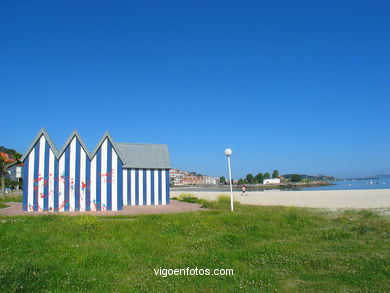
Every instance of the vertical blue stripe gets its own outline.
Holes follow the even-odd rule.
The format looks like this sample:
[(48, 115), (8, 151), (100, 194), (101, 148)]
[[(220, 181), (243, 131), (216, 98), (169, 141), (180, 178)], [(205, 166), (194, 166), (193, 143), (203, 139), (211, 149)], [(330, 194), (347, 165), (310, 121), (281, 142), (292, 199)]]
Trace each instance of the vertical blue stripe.
[(112, 209), (112, 182), (113, 178), (112, 169), (112, 146), (109, 140), (107, 138), (107, 176), (105, 176), (107, 183), (106, 187), (107, 189), (107, 193), (106, 191), (107, 197), (107, 205), (106, 210), (111, 211)]
[(90, 179), (90, 163), (91, 163), (89, 158), (87, 154), (86, 156), (86, 181), (85, 183), (86, 185), (84, 193), (86, 197), (85, 201), (86, 203), (86, 210), (89, 211), (90, 211), (90, 188), (91, 184)]
[(75, 172), (74, 187), (75, 205), (75, 209), (76, 211), (80, 211), (80, 194), (81, 190), (80, 185), (80, 166), (81, 168), (80, 161), (80, 156), (81, 146), (78, 140), (77, 138), (75, 146), (76, 150), (75, 167)]
[(54, 163), (54, 208), (53, 206), (54, 211), (58, 211), (59, 209), (59, 163), (57, 159), (58, 158), (55, 158)]
[(139, 205), (139, 170), (137, 169), (135, 169), (135, 205)]
[(68, 145), (65, 152), (65, 175), (64, 180), (65, 184), (64, 203), (64, 209), (65, 211), (69, 211), (69, 205), (70, 207), (69, 198), (69, 191), (71, 182), (70, 177), (70, 145)]
[(96, 164), (96, 210), (100, 211), (101, 209), (101, 147), (97, 153)]
[(170, 202), (170, 183), (169, 170), (165, 170), (166, 174), (166, 203), (169, 204)]
[(28, 185), (29, 177), (28, 179), (29, 161), (30, 157), (28, 155), (27, 157), (22, 168), (23, 168), (23, 211), (27, 211), (28, 209)]
[(152, 169), (150, 170), (151, 176), (151, 182), (150, 180), (151, 184), (151, 204), (153, 205), (155, 204), (155, 200), (154, 185), (154, 169)]
[(158, 198), (159, 204), (162, 204), (162, 170), (158, 170)]
[(40, 144), (40, 140), (38, 140), (35, 146), (35, 150), (34, 167), (34, 177), (33, 179), (34, 183), (33, 202), (33, 210), (36, 211), (38, 210), (38, 196), (39, 180), (38, 182), (39, 176), (39, 154)]
[(142, 170), (143, 176), (143, 205), (147, 205), (147, 182), (146, 169), (144, 169)]
[(119, 157), (118, 156), (117, 163), (117, 204), (117, 208), (118, 210), (122, 210), (123, 206), (123, 174), (122, 163)]
[(131, 169), (127, 169), (127, 199), (128, 205), (129, 205), (133, 204), (131, 202)]
[(50, 152), (49, 145), (45, 139), (45, 146), (44, 163), (44, 167), (43, 182), (44, 186), (43, 195), (44, 196), (43, 201), (43, 209), (44, 211), (48, 211), (48, 207), (49, 189), (49, 184), (50, 180), (49, 173), (49, 156)]

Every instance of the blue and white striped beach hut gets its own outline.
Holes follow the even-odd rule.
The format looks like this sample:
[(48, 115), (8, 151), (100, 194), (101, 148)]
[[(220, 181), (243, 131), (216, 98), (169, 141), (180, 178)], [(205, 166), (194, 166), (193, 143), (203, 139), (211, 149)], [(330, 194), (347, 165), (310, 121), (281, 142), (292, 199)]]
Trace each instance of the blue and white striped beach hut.
[(170, 162), (167, 144), (157, 144), (115, 143), (108, 132), (104, 134), (94, 151), (90, 153), (75, 129), (59, 152), (44, 128), (42, 129), (35, 138), (21, 159), (23, 163), (23, 211), (113, 211), (122, 210), (123, 206), (130, 205), (162, 205), (169, 204), (169, 176)]

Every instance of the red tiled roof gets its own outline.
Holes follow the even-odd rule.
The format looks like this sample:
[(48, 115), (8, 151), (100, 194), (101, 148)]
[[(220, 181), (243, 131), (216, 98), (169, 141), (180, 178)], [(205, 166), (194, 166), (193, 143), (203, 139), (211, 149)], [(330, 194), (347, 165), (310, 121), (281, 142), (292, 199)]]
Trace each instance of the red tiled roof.
[(5, 162), (13, 162), (16, 160), (14, 160), (12, 155), (2, 152), (0, 152), (0, 156), (4, 159)]

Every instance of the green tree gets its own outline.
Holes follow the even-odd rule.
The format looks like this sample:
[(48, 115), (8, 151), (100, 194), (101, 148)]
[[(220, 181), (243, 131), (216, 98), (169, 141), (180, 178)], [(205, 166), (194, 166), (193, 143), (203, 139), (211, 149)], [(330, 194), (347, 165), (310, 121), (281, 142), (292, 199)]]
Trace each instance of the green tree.
[(2, 192), (4, 197), (6, 196), (5, 187), (5, 178), (8, 173), (8, 169), (16, 165), (18, 165), (22, 162), (20, 162), (21, 154), (20, 154), (16, 152), (13, 155), (12, 153), (13, 159), (11, 162), (6, 160), (3, 156), (0, 156), (0, 170), (1, 184)]
[(258, 173), (255, 177), (255, 178), (261, 185), (263, 183), (264, 177), (262, 173)]
[(302, 178), (301, 177), (301, 176), (297, 174), (293, 174), (291, 178), (291, 182), (300, 182)]
[(240, 185), (243, 185), (245, 183), (244, 179), (240, 178), (238, 181), (239, 186)]
[(223, 176), (222, 176), (218, 179), (220, 179), (220, 184), (226, 184), (226, 178)]
[(251, 174), (247, 174), (246, 177), (246, 183), (251, 184), (255, 183), (254, 182), (254, 176)]
[(272, 174), (272, 178), (277, 178), (279, 175), (279, 171), (278, 170), (274, 170)]
[(269, 173), (267, 171), (264, 175), (264, 179), (270, 179), (271, 178)]

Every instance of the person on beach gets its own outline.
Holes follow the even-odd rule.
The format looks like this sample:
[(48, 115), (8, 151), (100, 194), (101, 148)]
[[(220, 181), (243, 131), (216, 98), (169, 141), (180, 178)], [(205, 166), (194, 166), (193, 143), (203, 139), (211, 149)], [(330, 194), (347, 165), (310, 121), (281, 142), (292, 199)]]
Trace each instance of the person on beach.
[(244, 184), (242, 187), (242, 194), (240, 195), (244, 196), (246, 191), (246, 187)]

